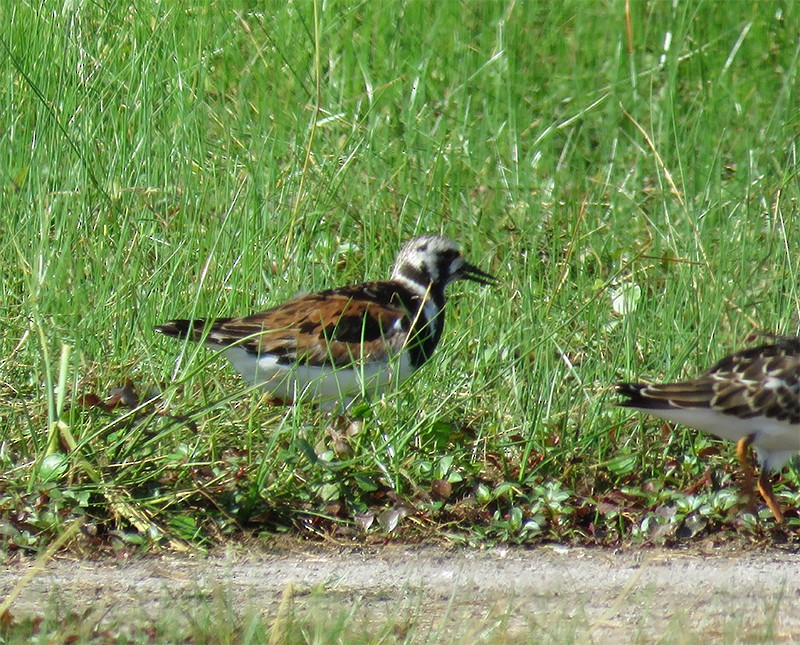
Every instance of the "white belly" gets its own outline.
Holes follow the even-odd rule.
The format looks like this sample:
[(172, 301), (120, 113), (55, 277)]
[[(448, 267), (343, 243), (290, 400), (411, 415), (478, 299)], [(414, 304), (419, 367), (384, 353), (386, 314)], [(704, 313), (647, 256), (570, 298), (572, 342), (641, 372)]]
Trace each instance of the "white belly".
[(755, 435), (752, 445), (756, 448), (760, 461), (770, 469), (775, 470), (780, 468), (800, 451), (800, 425), (767, 418), (757, 418), (743, 419), (706, 409), (683, 409), (657, 410), (645, 409), (641, 411), (656, 417), (676, 422), (689, 427), (698, 429), (725, 439), (735, 442), (746, 436)]
[(228, 347), (222, 353), (240, 374), (251, 384), (260, 386), (274, 396), (289, 401), (341, 401), (347, 406), (355, 397), (364, 396), (368, 397), (378, 395), (389, 385), (398, 383), (408, 377), (413, 371), (405, 351), (387, 363), (379, 362), (358, 363), (346, 368), (320, 367), (304, 365), (289, 365), (279, 364), (275, 356), (267, 354), (257, 356), (239, 347)]

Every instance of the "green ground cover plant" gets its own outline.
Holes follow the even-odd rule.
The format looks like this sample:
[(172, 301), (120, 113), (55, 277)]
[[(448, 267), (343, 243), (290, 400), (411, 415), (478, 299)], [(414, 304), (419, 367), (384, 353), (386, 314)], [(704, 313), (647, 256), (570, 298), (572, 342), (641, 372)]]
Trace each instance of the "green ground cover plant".
[[(610, 385), (620, 379), (692, 376), (760, 332), (797, 333), (800, 177), (797, 152), (800, 9), (793, 3), (427, 2), (171, 3), (79, 3), (3, 4), (0, 158), (3, 232), (0, 236), (0, 531), (4, 549), (39, 550), (80, 521), (79, 549), (203, 548), (240, 534), (287, 532), (333, 540), (444, 539), (467, 543), (560, 541), (674, 543), (701, 535), (742, 533), (752, 540), (797, 540), (800, 489), (797, 467), (785, 469), (774, 488), (788, 515), (785, 528), (741, 512), (734, 446), (614, 408)], [(250, 389), (212, 351), (159, 337), (152, 327), (171, 318), (254, 312), (307, 291), (387, 276), (402, 241), (428, 231), (456, 238), (471, 261), (500, 277), (498, 289), (452, 288), (444, 337), (433, 359), (405, 384), (354, 408), (345, 423), (307, 405), (278, 408)]]

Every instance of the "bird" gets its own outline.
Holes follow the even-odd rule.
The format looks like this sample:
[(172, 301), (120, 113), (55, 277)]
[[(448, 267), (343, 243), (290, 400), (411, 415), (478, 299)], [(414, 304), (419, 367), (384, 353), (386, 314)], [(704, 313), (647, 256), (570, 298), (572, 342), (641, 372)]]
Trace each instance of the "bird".
[(728, 355), (695, 379), (670, 383), (616, 383), (616, 392), (625, 398), (616, 405), (635, 409), (656, 417), (697, 429), (736, 443), (737, 456), (744, 472), (743, 486), (753, 509), (755, 505), (753, 482), (755, 476), (749, 453), (752, 448), (755, 452), (762, 470), (757, 482), (759, 492), (778, 523), (783, 523), (784, 516), (772, 490), (771, 473), (782, 469), (800, 450), (800, 337), (767, 335), (770, 341)]
[(362, 394), (381, 393), (389, 384), (404, 380), (431, 358), (443, 333), (446, 286), (457, 280), (469, 280), (485, 286), (497, 285), (497, 278), (467, 262), (452, 239), (436, 235), (422, 235), (405, 243), (397, 257), (389, 280), (373, 281), (304, 294), (263, 312), (241, 317), (190, 320), (176, 319), (157, 326), (155, 330), (168, 336), (200, 342), (221, 352), (249, 384), (261, 387), (276, 399), (291, 402), (300, 399), (316, 402), (340, 401), (346, 408)]

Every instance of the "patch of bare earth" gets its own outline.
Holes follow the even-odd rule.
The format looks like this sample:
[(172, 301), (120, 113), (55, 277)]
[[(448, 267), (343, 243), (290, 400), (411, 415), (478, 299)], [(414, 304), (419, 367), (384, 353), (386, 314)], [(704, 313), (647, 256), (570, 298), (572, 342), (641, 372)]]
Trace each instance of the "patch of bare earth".
[[(789, 551), (729, 552), (634, 549), (617, 551), (569, 547), (497, 548), (476, 551), (390, 545), (378, 548), (338, 549), (299, 544), (295, 548), (271, 552), (230, 548), (223, 553), (207, 557), (165, 556), (124, 561), (54, 559), (28, 583), (10, 611), (16, 616), (41, 613), (54, 603), (101, 617), (153, 619), (174, 610), (176, 616), (185, 615), (221, 592), (235, 612), (259, 611), (268, 619), (290, 600), (294, 611), (353, 611), (372, 623), (394, 617), (424, 630), (429, 640), (473, 633), (492, 621), (501, 620), (506, 637), (517, 634), (522, 642), (535, 633), (538, 640), (612, 642), (757, 640), (800, 641), (800, 555)], [(21, 562), (0, 568), (0, 588), (4, 595), (12, 590), (32, 564)]]

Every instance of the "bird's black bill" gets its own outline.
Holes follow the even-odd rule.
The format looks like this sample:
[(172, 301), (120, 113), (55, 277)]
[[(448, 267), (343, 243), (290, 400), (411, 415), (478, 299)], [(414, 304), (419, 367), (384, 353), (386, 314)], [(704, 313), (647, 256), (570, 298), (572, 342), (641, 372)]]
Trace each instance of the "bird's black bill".
[(462, 268), (460, 273), (462, 278), (470, 280), (486, 286), (495, 286), (499, 281), (493, 276), (470, 264), (465, 264)]

